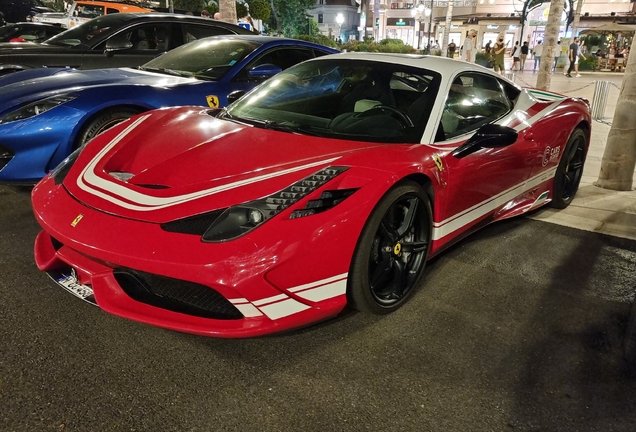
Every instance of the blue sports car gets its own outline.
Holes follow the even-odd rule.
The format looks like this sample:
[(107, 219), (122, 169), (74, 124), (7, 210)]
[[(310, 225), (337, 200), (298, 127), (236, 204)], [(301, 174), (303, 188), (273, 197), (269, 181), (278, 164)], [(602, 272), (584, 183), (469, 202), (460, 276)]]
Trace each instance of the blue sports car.
[(162, 107), (184, 105), (200, 105), (214, 108), (222, 107), (276, 73), (302, 61), (338, 51), (328, 47), (298, 40), (244, 35), (205, 38), (186, 44), (156, 58), (137, 69), (126, 68), (83, 71), (53, 68), (22, 71), (0, 78), (0, 183), (33, 183), (40, 179), (72, 152), (109, 127), (140, 112)]

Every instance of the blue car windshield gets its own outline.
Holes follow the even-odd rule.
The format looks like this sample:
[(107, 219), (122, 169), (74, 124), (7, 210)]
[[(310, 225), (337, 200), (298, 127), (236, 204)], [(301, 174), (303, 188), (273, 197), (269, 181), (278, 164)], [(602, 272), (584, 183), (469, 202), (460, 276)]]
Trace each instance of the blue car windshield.
[(139, 68), (143, 70), (160, 71), (166, 71), (183, 76), (190, 76), (210, 80), (219, 80), (237, 64), (261, 45), (255, 42), (228, 38), (211, 37), (198, 40), (172, 50), (154, 59)]
[(122, 22), (127, 21), (127, 18), (118, 16), (124, 14), (113, 14), (97, 18), (83, 24), (63, 32), (47, 40), (44, 44), (51, 45), (71, 46), (82, 45), (92, 45), (93, 39), (100, 38), (106, 34), (112, 27), (119, 28)]
[(379, 61), (340, 59), (335, 55), (327, 58), (308, 61), (292, 67), (278, 74), (234, 103), (219, 117), (232, 121), (243, 122), (262, 128), (273, 129), (287, 132), (350, 140), (395, 143), (420, 143), (440, 86), (441, 77), (438, 73), (425, 69)]

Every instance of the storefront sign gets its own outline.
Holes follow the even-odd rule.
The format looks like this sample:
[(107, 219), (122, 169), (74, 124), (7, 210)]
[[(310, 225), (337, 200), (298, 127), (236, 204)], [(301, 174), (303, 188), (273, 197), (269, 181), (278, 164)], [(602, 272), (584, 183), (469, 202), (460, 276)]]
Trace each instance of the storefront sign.
[(413, 19), (397, 18), (387, 18), (386, 26), (410, 26), (414, 27), (415, 25), (415, 20)]
[(491, 30), (495, 30), (499, 28), (499, 25), (487, 25), (487, 29)]

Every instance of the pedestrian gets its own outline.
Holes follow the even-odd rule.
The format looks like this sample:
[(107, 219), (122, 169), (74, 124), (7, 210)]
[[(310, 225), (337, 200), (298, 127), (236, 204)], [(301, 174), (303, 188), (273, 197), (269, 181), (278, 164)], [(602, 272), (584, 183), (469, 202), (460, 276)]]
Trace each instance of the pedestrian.
[(487, 55), (490, 54), (491, 49), (491, 45), (492, 41), (490, 39), (487, 44), (485, 46), (485, 52)]
[(560, 39), (557, 43), (557, 44), (554, 55), (555, 56), (554, 60), (554, 64), (552, 70), (555, 73), (558, 61), (558, 60), (561, 54), (561, 42)]
[(502, 75), (506, 74), (505, 73), (504, 58), (506, 47), (503, 42), (504, 40), (504, 35), (499, 33), (497, 41), (494, 45), (491, 52), (493, 67), (495, 72), (498, 72)]
[(513, 49), (511, 55), (513, 59), (513, 65), (512, 65), (510, 70), (517, 70), (519, 69), (520, 59), (521, 51), (520, 53), (519, 43), (517, 40)]
[(464, 42), (462, 52), (462, 60), (466, 61), (470, 63), (475, 63), (475, 54), (476, 54), (474, 46), (474, 39), (476, 35), (476, 31), (474, 29), (470, 29), (467, 34), (467, 36)]
[(210, 18), (210, 15), (208, 11), (204, 9), (205, 10), (202, 10), (200, 15), (202, 16), (200, 17), (206, 18)]
[(527, 40), (526, 42), (524, 42), (520, 49), (521, 54), (520, 57), (520, 70), (523, 71), (527, 57), (529, 53), (529, 48)]
[(542, 41), (538, 41), (533, 50), (534, 63), (533, 72), (536, 71), (538, 65), (540, 68), (540, 64), (543, 50), (544, 46), (542, 43)]
[(570, 62), (569, 67), (565, 75), (570, 78), (572, 77), (571, 72), (577, 68), (577, 77), (582, 76), (578, 74), (578, 70), (579, 44), (579, 38), (575, 36), (573, 43), (569, 45), (568, 58)]
[(455, 53), (456, 49), (456, 45), (454, 42), (454, 40), (450, 40), (452, 41), (448, 44), (447, 51), (447, 56), (450, 58), (454, 58)]

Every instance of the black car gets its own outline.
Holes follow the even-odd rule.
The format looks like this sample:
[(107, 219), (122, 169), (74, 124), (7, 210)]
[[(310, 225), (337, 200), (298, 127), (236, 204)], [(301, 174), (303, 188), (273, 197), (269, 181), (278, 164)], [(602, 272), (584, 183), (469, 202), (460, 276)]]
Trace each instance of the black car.
[(119, 67), (133, 67), (141, 65), (164, 52), (188, 42), (208, 36), (231, 34), (252, 34), (248, 29), (220, 21), (185, 15), (150, 13), (120, 13), (99, 17), (61, 33), (40, 44), (18, 44), (0, 43), (0, 76), (21, 70), (42, 67), (68, 67), (80, 69), (91, 69)]
[(38, 13), (50, 12), (54, 12), (54, 10), (46, 6), (39, 0), (0, 0), (0, 14), (6, 23), (15, 23), (29, 20), (32, 16)]
[(65, 30), (59, 26), (49, 24), (37, 23), (32, 23), (26, 22), (7, 25), (0, 27), (0, 42), (8, 42), (12, 41), (41, 43)]

